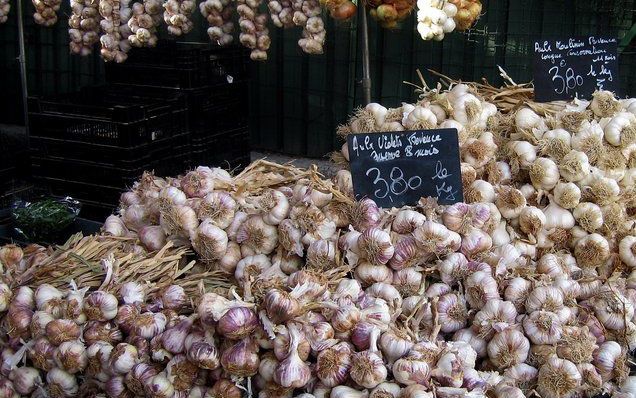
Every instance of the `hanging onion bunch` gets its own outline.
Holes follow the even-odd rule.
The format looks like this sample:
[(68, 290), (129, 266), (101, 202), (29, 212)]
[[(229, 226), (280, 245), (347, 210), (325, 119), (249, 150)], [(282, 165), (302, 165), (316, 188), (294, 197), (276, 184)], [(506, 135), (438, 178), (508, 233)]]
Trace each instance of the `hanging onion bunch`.
[(417, 29), (423, 40), (434, 40), (439, 41), (444, 38), (445, 34), (450, 33), (455, 30), (456, 24), (454, 18), (457, 13), (457, 6), (442, 0), (418, 0), (417, 5), (418, 9), (417, 14)]
[(58, 20), (57, 13), (59, 10), (61, 4), (61, 0), (31, 0), (35, 8), (34, 21), (38, 24), (47, 27), (53, 26)]
[(169, 33), (176, 36), (181, 36), (182, 34), (186, 34), (191, 31), (194, 25), (191, 19), (192, 13), (196, 7), (196, 2), (192, 0), (166, 0), (163, 4), (164, 11), (163, 16), (164, 22), (167, 24)]
[(406, 0), (390, 1), (374, 0), (366, 3), (369, 8), (371, 17), (377, 20), (380, 25), (384, 28), (392, 29), (397, 27), (399, 23), (407, 17), (415, 7), (415, 0)]
[(223, 46), (231, 44), (233, 40), (234, 23), (232, 21), (232, 15), (234, 8), (232, 4), (229, 0), (207, 0), (200, 3), (199, 6), (201, 14), (206, 18), (210, 26), (207, 31), (211, 41)]
[(267, 14), (263, 14), (259, 13), (259, 7), (261, 4), (261, 0), (238, 0), (237, 11), (239, 15), (239, 24), (242, 33), (238, 36), (242, 45), (252, 50), (250, 56), (253, 61), (263, 61), (267, 60), (267, 51), (271, 43), (269, 35), (269, 31), (266, 26), (267, 20)]
[(70, 49), (72, 53), (86, 56), (92, 53), (94, 44), (99, 40), (99, 28), (100, 30), (99, 19), (98, 0), (72, 0), (71, 5), (72, 14), (69, 18), (69, 22)]
[(480, 16), (482, 9), (482, 5), (480, 0), (449, 0), (449, 2), (457, 7), (457, 13), (454, 18), (458, 31), (464, 31), (470, 28)]
[(357, 10), (357, 6), (352, 2), (348, 0), (321, 0), (321, 5), (326, 8), (329, 12), (331, 17), (337, 20), (344, 21), (351, 19), (355, 15)]

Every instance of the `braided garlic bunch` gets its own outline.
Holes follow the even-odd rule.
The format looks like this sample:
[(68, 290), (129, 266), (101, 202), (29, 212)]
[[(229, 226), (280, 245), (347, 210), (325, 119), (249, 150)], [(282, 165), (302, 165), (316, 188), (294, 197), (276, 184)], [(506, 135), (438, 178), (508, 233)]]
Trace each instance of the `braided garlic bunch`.
[(167, 0), (163, 5), (164, 9), (163, 18), (168, 27), (168, 32), (173, 35), (179, 36), (183, 34), (186, 34), (191, 31), (194, 25), (191, 19), (192, 13), (196, 7), (196, 3), (192, 0)]
[(53, 25), (57, 22), (58, 18), (56, 13), (59, 9), (61, 4), (61, 0), (31, 0), (36, 10), (34, 14), (34, 20), (37, 24), (49, 27)]
[(269, 31), (266, 26), (267, 20), (267, 14), (259, 14), (258, 9), (262, 0), (238, 0), (237, 12), (239, 13), (239, 25), (241, 29), (241, 33), (239, 39), (242, 45), (253, 50), (251, 51), (250, 58), (255, 61), (262, 61), (267, 60), (267, 51), (271, 43), (269, 35)]
[(216, 42), (222, 46), (230, 45), (233, 41), (234, 24), (232, 21), (233, 6), (229, 0), (206, 0), (199, 4), (200, 12), (206, 19), (210, 26), (207, 31), (211, 41)]
[(72, 0), (71, 3), (72, 14), (69, 19), (69, 23), (70, 49), (72, 53), (86, 56), (92, 53), (92, 47), (99, 39), (98, 33), (99, 31), (99, 21), (98, 0)]

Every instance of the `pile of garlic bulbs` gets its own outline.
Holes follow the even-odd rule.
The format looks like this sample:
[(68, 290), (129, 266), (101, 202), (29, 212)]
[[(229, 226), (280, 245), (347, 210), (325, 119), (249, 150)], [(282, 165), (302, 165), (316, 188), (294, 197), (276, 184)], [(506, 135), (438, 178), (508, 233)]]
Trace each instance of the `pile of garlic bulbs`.
[(99, 41), (99, 32), (100, 26), (99, 21), (98, 0), (71, 0), (71, 6), (72, 14), (69, 18), (68, 22), (70, 29), (68, 30), (70, 38), (69, 46), (72, 53), (86, 56), (92, 53), (94, 44)]
[[(142, 282), (123, 285), (115, 296), (107, 292), (85, 292), (77, 288), (59, 293), (44, 284), (32, 292), (0, 286), (1, 306), (12, 333), (3, 353), (2, 384), (21, 394), (23, 377), (52, 389), (68, 387), (72, 396), (78, 377), (94, 380), (86, 385), (111, 397), (138, 395), (159, 396), (197, 396), (338, 398), (342, 396), (387, 398), (434, 397), (527, 397), (535, 392), (544, 397), (592, 397), (603, 392), (616, 397), (635, 397), (636, 377), (629, 376), (630, 352), (636, 349), (636, 198), (633, 179), (635, 138), (634, 100), (620, 101), (601, 91), (588, 103), (577, 101), (563, 111), (544, 117), (525, 107), (505, 116), (466, 85), (459, 84), (446, 91), (429, 91), (420, 102), (390, 109), (374, 103), (358, 111), (339, 132), (343, 135), (366, 132), (455, 127), (459, 134), (465, 202), (443, 207), (424, 197), (417, 205), (383, 210), (370, 199), (353, 200), (352, 175), (344, 168), (328, 181), (311, 171), (284, 176), (281, 167), (234, 177), (222, 169), (199, 167), (175, 178), (161, 178), (147, 172), (120, 200), (120, 213), (106, 219), (102, 234), (138, 240), (151, 255), (169, 242), (193, 248), (197, 262), (193, 269), (223, 271), (234, 287), (205, 293), (174, 309), (164, 295), (182, 295), (178, 284), (146, 301)], [(46, 324), (48, 345), (40, 343), (53, 359), (45, 373), (33, 369), (40, 355), (20, 362), (21, 354), (36, 349), (42, 324)], [(61, 360), (68, 351), (81, 351), (82, 336), (87, 369), (68, 378), (75, 362)], [(0, 264), (25, 261), (18, 248), (0, 248)], [(66, 342), (56, 337), (57, 326), (72, 329)], [(43, 304), (38, 290), (57, 300)], [(84, 303), (68, 306), (69, 297)], [(96, 335), (106, 342), (94, 347)]]
[[(99, 0), (99, 12), (103, 19), (99, 22), (103, 33), (100, 38), (101, 48), (100, 52), (103, 59), (108, 62), (113, 61), (119, 63), (124, 62), (127, 58), (127, 52), (131, 47), (122, 40), (121, 29), (122, 20), (127, 21), (130, 17), (131, 10), (123, 5), (120, 0)], [(122, 16), (122, 12), (129, 15)], [(131, 0), (123, 0), (128, 2)]]
[(11, 7), (9, 0), (0, 0), (0, 24), (1, 24), (5, 23), (8, 19), (8, 15)]
[(457, 8), (453, 3), (448, 3), (444, 0), (417, 0), (417, 10), (417, 29), (423, 40), (433, 40), (440, 41), (444, 38), (445, 34), (450, 33), (455, 30), (456, 24), (454, 18), (457, 13)]
[(166, 0), (163, 5), (164, 9), (163, 17), (168, 29), (169, 33), (176, 36), (181, 36), (182, 34), (186, 34), (191, 31), (194, 26), (191, 19), (192, 13), (196, 8), (196, 2), (193, 0)]
[(61, 0), (31, 0), (35, 8), (34, 19), (37, 24), (47, 27), (53, 26), (58, 20), (57, 13), (59, 10), (61, 4)]
[(130, 45), (134, 47), (152, 47), (156, 46), (158, 40), (157, 33), (157, 28), (161, 20), (161, 10), (162, 6), (160, 0), (144, 0), (143, 3), (135, 2), (132, 7), (132, 14), (127, 23), (130, 31), (128, 38)]
[(232, 21), (232, 14), (234, 10), (233, 4), (228, 0), (206, 0), (199, 4), (200, 11), (210, 26), (207, 31), (210, 40), (224, 46), (231, 44), (233, 40), (234, 23)]

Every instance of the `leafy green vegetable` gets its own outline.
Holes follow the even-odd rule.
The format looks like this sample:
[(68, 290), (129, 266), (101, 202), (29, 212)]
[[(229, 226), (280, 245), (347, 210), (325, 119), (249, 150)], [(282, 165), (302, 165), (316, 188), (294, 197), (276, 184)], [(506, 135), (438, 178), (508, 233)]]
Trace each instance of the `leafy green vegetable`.
[(70, 203), (53, 199), (46, 199), (41, 201), (26, 204), (16, 207), (13, 212), (13, 216), (18, 230), (29, 239), (33, 241), (45, 241), (50, 239), (73, 223), (77, 214), (77, 209)]

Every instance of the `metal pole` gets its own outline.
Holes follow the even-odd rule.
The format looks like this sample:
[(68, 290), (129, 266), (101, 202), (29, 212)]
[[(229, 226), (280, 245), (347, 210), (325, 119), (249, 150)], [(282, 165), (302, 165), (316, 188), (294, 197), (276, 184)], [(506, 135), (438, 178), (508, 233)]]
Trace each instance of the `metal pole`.
[(369, 52), (369, 48), (368, 27), (365, 1), (360, 1), (359, 5), (361, 9), (360, 20), (361, 37), (362, 57), (362, 86), (363, 100), (365, 105), (371, 102), (371, 86)]
[(27, 98), (28, 98), (27, 76), (26, 63), (25, 40), (23, 20), (23, 15), (22, 0), (17, 0), (18, 33), (19, 37), (19, 52), (18, 61), (20, 65), (20, 70), (22, 91), (23, 107), (25, 127), (25, 131), (28, 139), (29, 135), (28, 110)]

